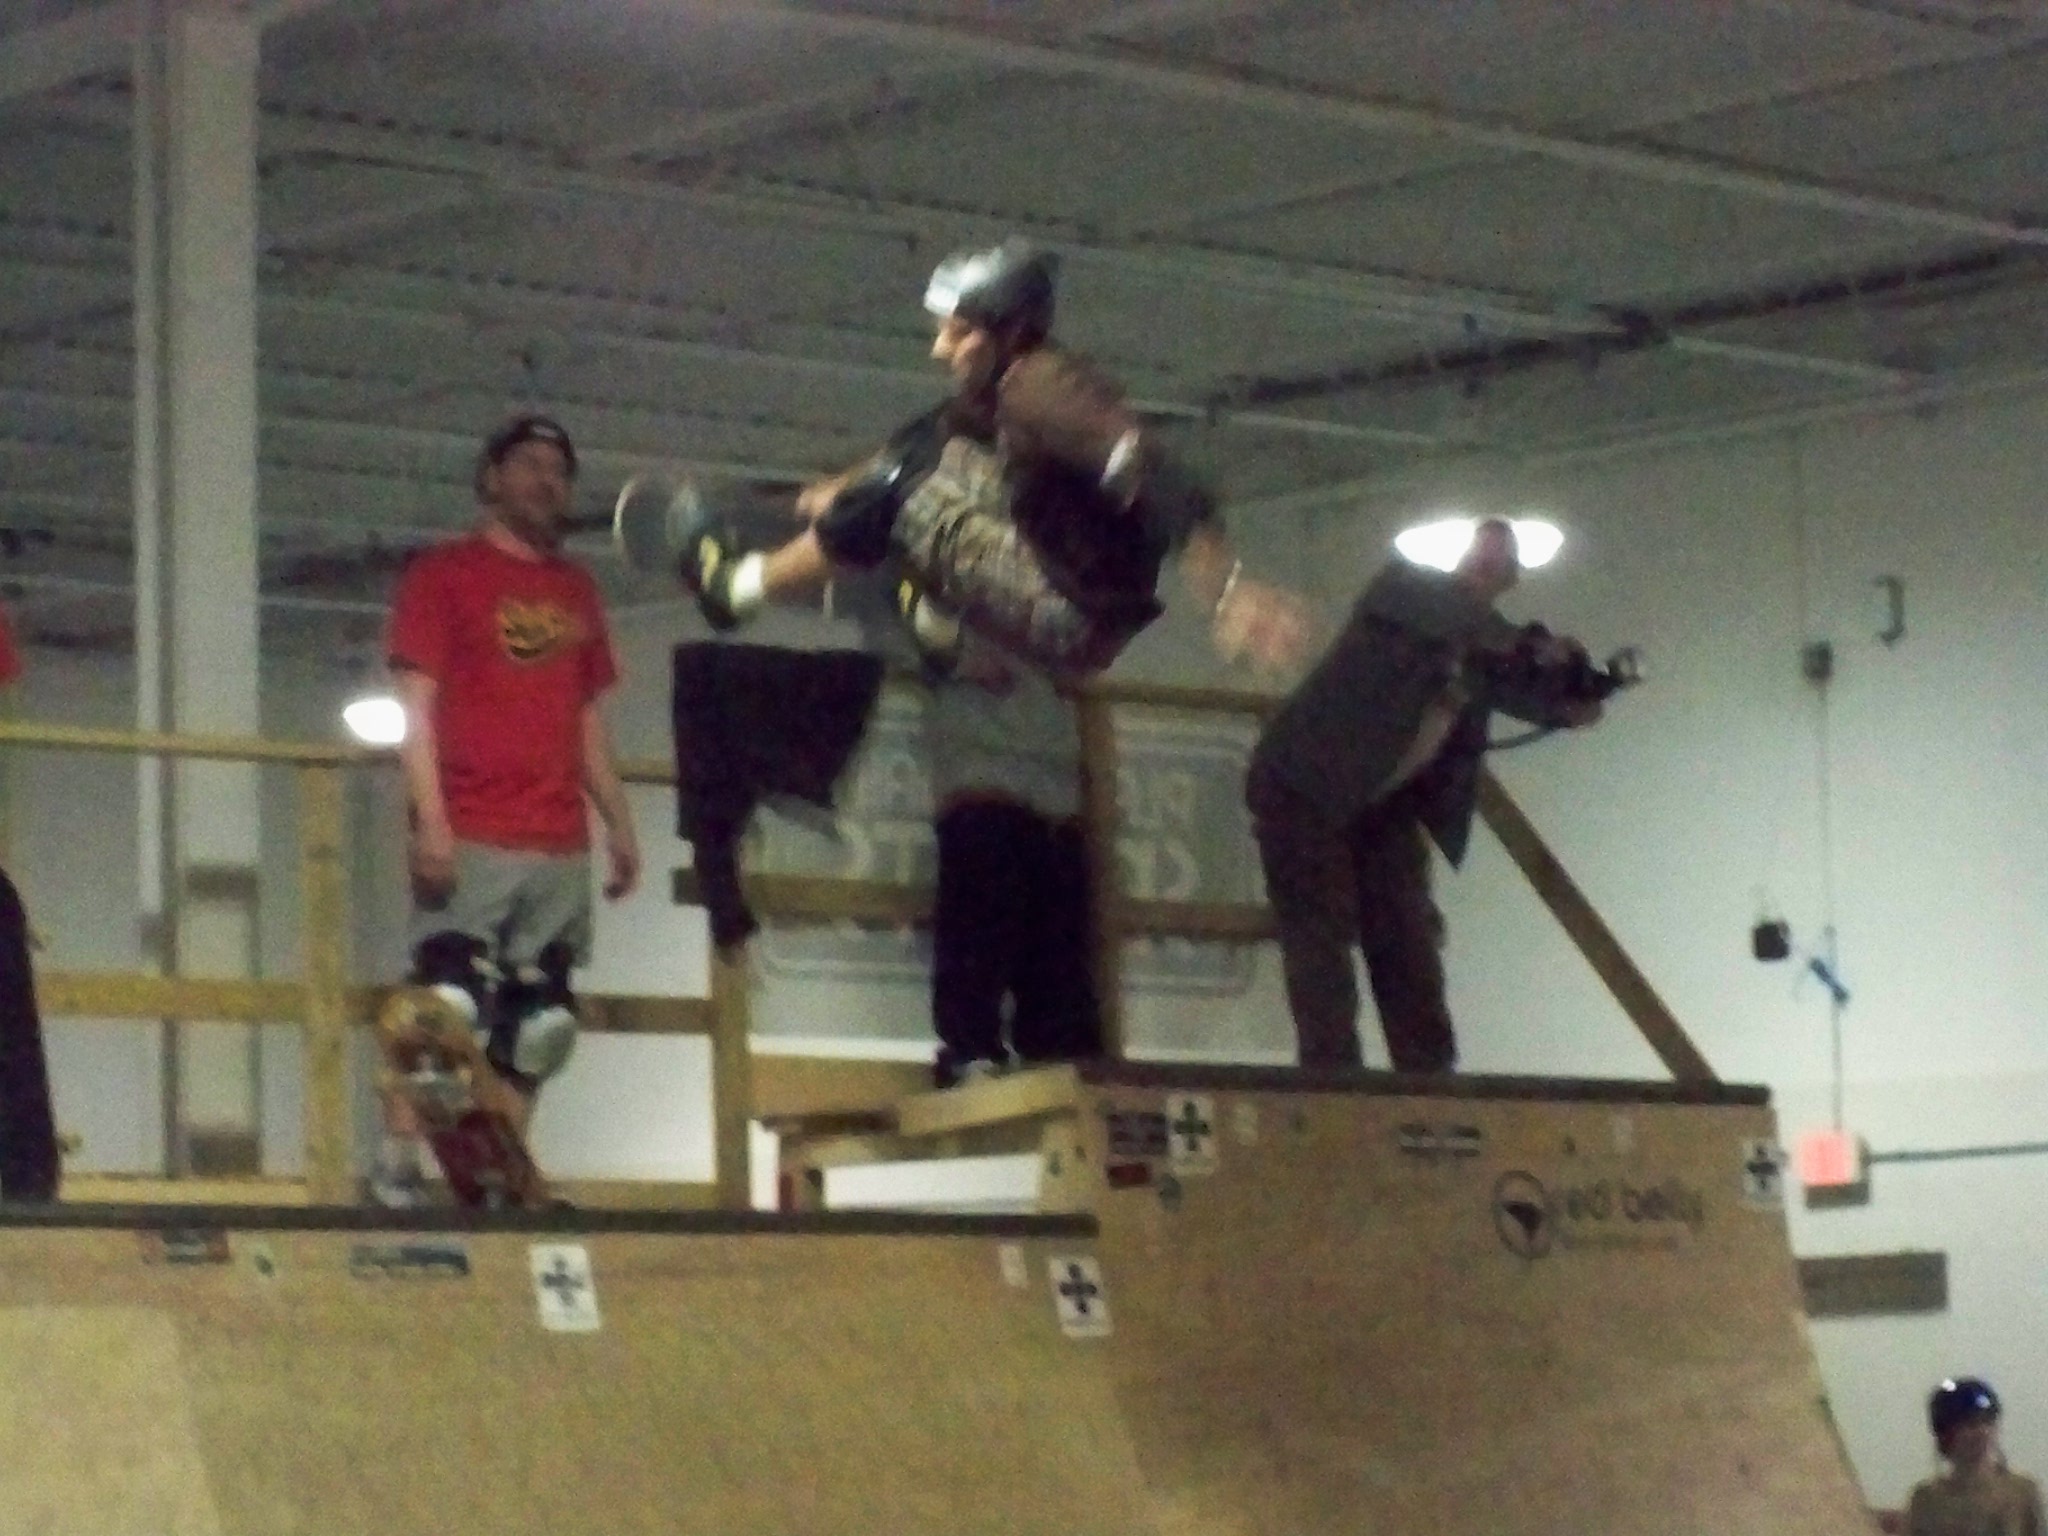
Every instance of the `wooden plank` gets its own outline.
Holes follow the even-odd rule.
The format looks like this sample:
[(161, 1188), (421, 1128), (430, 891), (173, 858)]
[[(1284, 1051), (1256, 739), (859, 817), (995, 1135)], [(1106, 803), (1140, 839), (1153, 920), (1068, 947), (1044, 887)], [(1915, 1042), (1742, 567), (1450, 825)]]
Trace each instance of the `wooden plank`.
[(1672, 1074), (1680, 1082), (1713, 1082), (1718, 1080), (1707, 1061), (1515, 803), (1490, 772), (1480, 772), (1478, 806), (1480, 814), (1604, 984)]
[(715, 1021), (712, 1037), (712, 1085), (716, 1182), (719, 1206), (729, 1210), (746, 1210), (752, 1207), (751, 1156), (751, 1122), (753, 1099), (751, 1076), (749, 974), (744, 946), (733, 955), (713, 949), (710, 981)]
[(1248, 716), (1261, 719), (1271, 714), (1283, 701), (1282, 696), (1248, 690), (1197, 688), (1098, 678), (1078, 690), (1079, 696), (1106, 704), (1176, 710), (1198, 713), (1221, 713)]
[(913, 1137), (931, 1136), (1073, 1111), (1080, 1101), (1081, 1083), (1073, 1066), (1048, 1066), (910, 1098), (897, 1105), (898, 1125), (902, 1135)]
[[(847, 921), (910, 926), (929, 924), (931, 891), (878, 881), (773, 873), (755, 873), (744, 876), (743, 887), (749, 905), (764, 918), (782, 922), (832, 922)], [(694, 869), (684, 867), (672, 871), (672, 899), (679, 905), (702, 905), (701, 888)]]
[(1092, 967), (1105, 1054), (1113, 1058), (1123, 1055), (1123, 874), (1119, 846), (1120, 815), (1117, 800), (1118, 749), (1113, 708), (1102, 698), (1084, 696), (1077, 705), (1081, 757), (1082, 825), (1087, 860), (1094, 941)]
[(672, 786), (676, 781), (676, 771), (672, 760), (655, 758), (629, 758), (620, 760), (617, 770), (622, 781), (631, 784)]
[(67, 1173), (62, 1178), (61, 1199), (66, 1202), (125, 1205), (307, 1206), (313, 1203), (307, 1181), (296, 1177), (183, 1179), (139, 1175)]
[(1949, 1295), (1945, 1252), (1904, 1251), (1892, 1253), (1832, 1256), (1799, 1259), (1798, 1272), (1805, 1308), (1808, 1317), (1829, 1318), (1913, 1315), (1946, 1311)]
[(302, 900), (300, 917), (303, 1012), (304, 1127), (307, 1180), (314, 1203), (344, 1203), (352, 1193), (349, 1056), (349, 1004), (346, 981), (348, 932), (347, 873), (343, 858), (345, 823), (342, 773), (337, 767), (309, 767), (298, 772)]
[(854, 1108), (820, 1110), (807, 1113), (757, 1117), (764, 1129), (789, 1141), (812, 1140), (850, 1136), (894, 1135), (897, 1128), (896, 1116), (892, 1108)]
[(1274, 939), (1277, 930), (1269, 907), (1248, 903), (1196, 903), (1124, 898), (1119, 905), (1116, 924), (1123, 937), (1178, 937), (1198, 942), (1253, 943)]
[(300, 766), (340, 767), (396, 763), (395, 755), (388, 751), (320, 743), (273, 742), (254, 737), (181, 733), (143, 732), (0, 720), (0, 745), (18, 748), (95, 752), (137, 756), (158, 756)]
[(619, 1211), (689, 1211), (715, 1209), (720, 1203), (718, 1184), (701, 1182), (587, 1179), (550, 1180), (550, 1190), (580, 1209)]
[(926, 1063), (786, 1055), (757, 1049), (751, 1053), (753, 1115), (765, 1121), (780, 1117), (796, 1117), (821, 1112), (890, 1109), (898, 1100), (931, 1088), (931, 1068)]
[(578, 997), (578, 1010), (584, 1029), (599, 1032), (640, 1034), (711, 1035), (716, 1027), (716, 1009), (709, 998), (594, 995)]
[(177, 1020), (242, 1023), (302, 1023), (305, 1011), (305, 990), (301, 983), (287, 981), (168, 977), (134, 973), (87, 973), (39, 972), (36, 978), (38, 1002), (45, 1017), (78, 1017), (130, 1020)]

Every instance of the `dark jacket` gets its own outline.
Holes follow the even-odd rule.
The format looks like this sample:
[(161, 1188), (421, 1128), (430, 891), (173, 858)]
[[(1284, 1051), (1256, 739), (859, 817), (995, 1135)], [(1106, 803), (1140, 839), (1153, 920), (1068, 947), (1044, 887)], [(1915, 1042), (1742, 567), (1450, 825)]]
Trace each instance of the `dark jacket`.
[(679, 834), (692, 842), (696, 868), (714, 942), (722, 949), (741, 943), (759, 926), (742, 898), (737, 847), (757, 805), (768, 798), (790, 797), (828, 808), (869, 722), (884, 679), (879, 657), (848, 651), (805, 652), (764, 646), (701, 642), (675, 648), (672, 705), (677, 774)]
[(1247, 801), (1256, 815), (1312, 815), (1339, 831), (1373, 803), (1416, 736), (1427, 710), (1462, 669), (1469, 699), (1437, 754), (1410, 783), (1423, 823), (1454, 866), (1467, 848), (1491, 714), (1499, 710), (1540, 725), (1562, 724), (1557, 701), (1492, 681), (1474, 662), (1473, 652), (1509, 652), (1522, 631), (1452, 576), (1397, 558), (1382, 569), (1357, 600), (1349, 620), (1323, 657), (1271, 718), (1253, 749), (1247, 780)]

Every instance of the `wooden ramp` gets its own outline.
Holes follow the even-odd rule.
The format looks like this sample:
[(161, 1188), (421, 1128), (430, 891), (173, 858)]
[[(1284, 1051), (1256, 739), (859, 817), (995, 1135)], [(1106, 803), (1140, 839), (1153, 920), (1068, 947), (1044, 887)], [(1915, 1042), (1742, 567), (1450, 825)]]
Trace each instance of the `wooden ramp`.
[(1016, 1129), (1016, 1146), (1043, 1147), (1043, 1196), (1054, 1207), (1096, 1211), (1116, 1330), (1112, 1355), (1121, 1406), (1160, 1519), (1168, 1528), (1236, 1536), (1314, 1536), (1334, 1532), (1485, 1536), (1840, 1536), (1872, 1529), (1830, 1422), (1807, 1337), (1781, 1203), (1773, 1118), (1762, 1090), (1460, 1078), (1443, 1092), (1390, 1076), (1198, 1071), (1125, 1066), (1047, 1071), (910, 1101), (898, 1113), (891, 1145)]
[[(11, 1218), (0, 1229), (0, 1459), (6, 1470), (5, 1531), (64, 1536), (448, 1536), (452, 1532), (848, 1536), (869, 1531), (947, 1536), (1152, 1532), (1134, 1452), (1117, 1410), (1105, 1339), (1069, 1336), (1056, 1311), (1051, 1261), (1092, 1258), (1091, 1223), (681, 1217), (662, 1224), (584, 1216), (602, 1228), (446, 1233), (345, 1227), (351, 1212), (210, 1210), (181, 1213), (100, 1211)], [(570, 1296), (557, 1321), (579, 1321), (578, 1250), (595, 1284), (596, 1332), (554, 1331), (543, 1324), (542, 1295)]]

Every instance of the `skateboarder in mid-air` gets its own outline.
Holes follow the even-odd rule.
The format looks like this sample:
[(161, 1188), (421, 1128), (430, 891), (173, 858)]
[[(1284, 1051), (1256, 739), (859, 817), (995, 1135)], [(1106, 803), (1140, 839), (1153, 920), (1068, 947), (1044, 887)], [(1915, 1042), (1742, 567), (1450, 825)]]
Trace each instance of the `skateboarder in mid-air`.
[(1051, 341), (1056, 261), (1051, 254), (1014, 241), (952, 256), (933, 273), (924, 301), (936, 327), (932, 355), (954, 380), (954, 395), (896, 432), (878, 454), (853, 470), (805, 488), (797, 507), (811, 527), (774, 551), (742, 552), (714, 517), (680, 520), (680, 575), (716, 628), (731, 628), (772, 602), (816, 591), (839, 568), (870, 568), (896, 559), (921, 593), (916, 619), (924, 631), (965, 624), (1017, 656), (1057, 675), (1078, 677), (1102, 670), (1163, 610), (1156, 592), (1163, 564), (1177, 563), (1225, 658), (1284, 668), (1300, 657), (1308, 637), (1307, 611), (1296, 597), (1245, 573), (1226, 534), (1216, 499), (1159, 440), (1104, 373)]
[[(413, 970), (381, 1020), (385, 1053), (394, 1073), (386, 1096), (387, 1134), (371, 1179), (372, 1196), (388, 1205), (416, 1205), (422, 1196), (419, 1136), (425, 1130), (460, 1198), (538, 1204), (540, 1185), (524, 1155), (523, 1136), (539, 1087), (566, 1063), (578, 1030), (570, 971), (587, 957), (591, 935), (590, 807), (604, 826), (607, 898), (621, 898), (638, 883), (640, 854), (600, 703), (618, 676), (597, 586), (558, 550), (577, 465), (567, 432), (548, 418), (522, 415), (501, 427), (484, 445), (474, 475), (481, 520), (475, 531), (425, 552), (408, 565), (394, 602), (387, 651), (409, 724), (401, 755), (409, 804)], [(485, 1190), (449, 1163), (474, 1157), (513, 1165), (487, 1171)], [(466, 1122), (484, 1138), (456, 1136), (466, 1084), (482, 1117)]]

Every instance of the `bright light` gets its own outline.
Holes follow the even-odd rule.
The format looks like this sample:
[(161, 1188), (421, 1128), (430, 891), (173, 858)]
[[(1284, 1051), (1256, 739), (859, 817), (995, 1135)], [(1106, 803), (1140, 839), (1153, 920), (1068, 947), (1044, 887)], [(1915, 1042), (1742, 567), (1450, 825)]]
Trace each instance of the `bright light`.
[(396, 746), (405, 740), (407, 724), (404, 708), (397, 698), (389, 694), (370, 694), (356, 698), (341, 711), (344, 724), (357, 739), (366, 745), (382, 747)]
[(1519, 560), (1524, 569), (1535, 569), (1549, 564), (1560, 553), (1564, 540), (1564, 533), (1556, 525), (1543, 518), (1515, 518), (1512, 523), (1516, 535)]
[[(1480, 519), (1467, 516), (1449, 516), (1409, 527), (1396, 536), (1395, 547), (1402, 556), (1415, 563), (1448, 572), (1454, 570), (1468, 549)], [(1526, 570), (1542, 567), (1558, 556), (1565, 536), (1556, 525), (1542, 518), (1517, 518), (1512, 520), (1521, 567)]]

